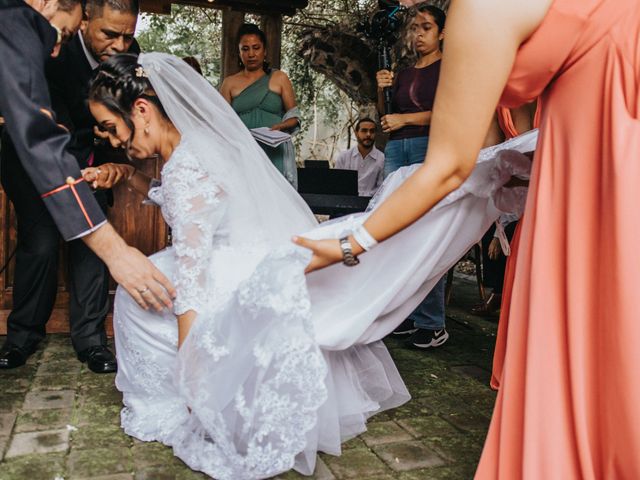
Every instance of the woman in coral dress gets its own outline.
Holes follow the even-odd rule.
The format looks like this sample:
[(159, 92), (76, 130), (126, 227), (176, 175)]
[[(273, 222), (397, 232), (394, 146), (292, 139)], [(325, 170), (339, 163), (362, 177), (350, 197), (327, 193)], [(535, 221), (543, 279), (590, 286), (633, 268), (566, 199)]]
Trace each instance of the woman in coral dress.
[[(380, 242), (413, 222), (467, 175), (498, 96), (492, 96), (507, 83), (502, 100), (508, 107), (542, 97), (541, 127), (521, 235), (511, 302), (504, 366), (496, 406), (476, 477), (483, 480), (600, 479), (640, 479), (640, 382), (637, 371), (640, 360), (640, 320), (635, 283), (640, 275), (640, 220), (635, 212), (640, 199), (640, 5), (637, 0), (544, 0), (524, 2), (455, 0), (449, 10), (447, 40), (439, 92), (436, 96), (428, 157), (424, 165), (365, 222), (365, 229)], [(297, 240), (315, 252), (310, 270), (340, 259), (341, 253), (336, 241), (301, 241)], [(355, 255), (363, 251), (352, 237)], [(535, 9), (544, 5), (543, 16)]]
[(542, 92), (541, 136), (536, 155), (527, 212), (523, 222), (509, 314), (510, 320), (500, 389), (489, 433), (476, 478), (640, 479), (640, 414), (640, 382), (634, 372), (640, 361), (640, 324), (632, 286), (640, 271), (637, 247), (640, 237), (640, 222), (632, 212), (639, 200), (636, 180), (640, 172), (639, 72), (640, 68), (640, 9), (637, 1), (555, 1), (537, 31), (520, 49), (502, 100), (507, 104), (521, 103)]

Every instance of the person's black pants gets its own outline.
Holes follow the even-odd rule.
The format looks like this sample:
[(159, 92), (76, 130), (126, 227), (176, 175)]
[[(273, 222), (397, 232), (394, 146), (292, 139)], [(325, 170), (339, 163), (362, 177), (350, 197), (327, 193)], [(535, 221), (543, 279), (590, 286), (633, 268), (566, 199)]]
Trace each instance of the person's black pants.
[[(485, 234), (482, 239), (483, 271), (483, 282), (486, 287), (492, 288), (492, 292), (497, 295), (501, 295), (503, 290), (507, 258), (502, 252), (497, 260), (490, 260), (488, 253), (490, 244), (494, 237), (496, 228), (494, 224)], [(505, 231), (508, 241), (512, 239), (518, 222), (512, 222), (505, 227)]]
[[(24, 170), (10, 142), (3, 141), (1, 156), (1, 173), (2, 185), (16, 212), (17, 228), (17, 244), (13, 291), (13, 309), (7, 319), (7, 342), (31, 352), (45, 335), (45, 326), (53, 310), (58, 287), (58, 260), (61, 237), (53, 220), (27, 174)], [(78, 352), (92, 346), (106, 344), (106, 334), (104, 330), (104, 322), (109, 309), (108, 291), (109, 285), (109, 273), (104, 263), (80, 239), (68, 242), (69, 290), (69, 309), (71, 337), (74, 348)], [(102, 192), (97, 192), (96, 197), (105, 212), (107, 208), (107, 196)]]

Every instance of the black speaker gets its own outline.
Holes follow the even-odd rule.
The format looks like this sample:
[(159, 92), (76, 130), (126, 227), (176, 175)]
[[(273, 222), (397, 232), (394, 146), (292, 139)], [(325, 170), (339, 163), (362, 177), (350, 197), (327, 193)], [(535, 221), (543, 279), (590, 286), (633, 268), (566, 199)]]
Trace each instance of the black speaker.
[(330, 168), (329, 161), (327, 160), (305, 160), (304, 163), (304, 167), (307, 168), (323, 168), (328, 169)]
[(319, 194), (348, 195), (358, 196), (358, 172), (354, 170), (347, 170), (316, 168), (298, 168), (298, 189), (299, 193)]

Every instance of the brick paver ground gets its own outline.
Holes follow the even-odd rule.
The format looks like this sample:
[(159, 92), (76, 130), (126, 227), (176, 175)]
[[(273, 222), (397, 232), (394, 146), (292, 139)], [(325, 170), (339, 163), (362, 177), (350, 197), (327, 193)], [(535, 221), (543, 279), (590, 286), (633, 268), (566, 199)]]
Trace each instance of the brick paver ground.
[[(488, 426), (495, 395), (488, 387), (491, 360), (496, 328), (495, 319), (483, 319), (466, 314), (478, 296), (469, 280), (458, 278), (454, 285), (454, 298), (447, 311), (450, 340), (446, 345), (434, 351), (424, 352), (405, 349), (400, 340), (392, 339), (386, 342), (413, 397), (409, 403), (395, 410), (371, 418), (368, 432), (346, 443), (341, 457), (321, 455), (314, 479), (403, 480), (472, 479)], [(143, 443), (128, 437), (119, 428), (120, 395), (113, 385), (113, 375), (95, 375), (76, 360), (67, 335), (50, 335), (25, 366), (15, 370), (0, 373), (0, 479), (5, 480), (129, 480), (202, 479), (204, 475), (190, 471), (168, 448), (156, 443)], [(307, 478), (291, 472), (278, 477), (285, 480)]]

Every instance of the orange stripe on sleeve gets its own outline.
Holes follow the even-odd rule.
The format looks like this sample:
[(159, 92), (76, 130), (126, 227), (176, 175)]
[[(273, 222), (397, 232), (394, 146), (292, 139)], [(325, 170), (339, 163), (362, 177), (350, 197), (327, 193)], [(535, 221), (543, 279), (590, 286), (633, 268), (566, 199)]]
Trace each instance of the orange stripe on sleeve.
[(46, 193), (41, 195), (42, 199), (49, 197), (53, 195), (61, 192), (70, 188), (90, 228), (94, 228), (94, 225), (90, 218), (82, 201), (75, 187), (78, 183), (84, 182), (84, 178), (75, 179), (72, 177), (67, 177), (66, 184), (59, 187)]

